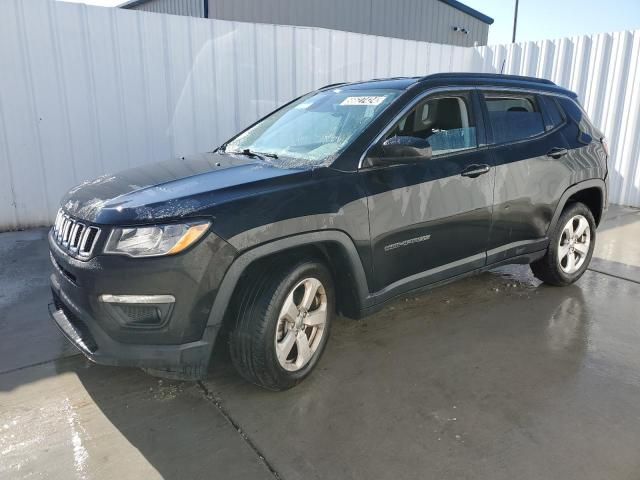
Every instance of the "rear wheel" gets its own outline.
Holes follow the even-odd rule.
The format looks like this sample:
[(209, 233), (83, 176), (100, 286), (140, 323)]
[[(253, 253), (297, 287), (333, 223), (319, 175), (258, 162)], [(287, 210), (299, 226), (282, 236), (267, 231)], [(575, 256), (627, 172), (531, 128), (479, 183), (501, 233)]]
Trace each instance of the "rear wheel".
[(555, 229), (550, 236), (550, 243), (546, 255), (541, 259), (531, 264), (531, 268), (535, 276), (546, 283), (558, 286), (568, 285), (576, 281), (584, 274), (591, 260), (595, 244), (595, 221), (589, 208), (581, 203), (570, 203), (562, 213), (556, 225)]
[(230, 338), (230, 350), (233, 363), (241, 375), (251, 382), (272, 390), (284, 390), (292, 387), (308, 376), (319, 360), (327, 341), (335, 309), (335, 297), (332, 278), (327, 268), (321, 263), (314, 261), (305, 261), (296, 264), (292, 267), (273, 270), (269, 269), (259, 273), (254, 271), (256, 278), (241, 294), (237, 308), (237, 325)]

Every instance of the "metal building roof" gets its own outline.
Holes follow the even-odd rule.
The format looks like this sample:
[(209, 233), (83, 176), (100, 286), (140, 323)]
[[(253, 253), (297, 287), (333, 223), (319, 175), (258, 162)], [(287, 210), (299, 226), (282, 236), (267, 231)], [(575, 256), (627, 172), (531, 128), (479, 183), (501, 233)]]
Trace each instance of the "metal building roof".
[(459, 10), (489, 25), (494, 24), (494, 19), (456, 0), (439, 0), (439, 1)]
[[(456, 0), (439, 0), (439, 1), (448, 5), (481, 21), (489, 25), (494, 24), (494, 19)], [(118, 8), (132, 8), (148, 2), (152, 0), (129, 0), (118, 5)]]
[(132, 8), (137, 6), (148, 2), (152, 0), (129, 0), (115, 6), (118, 8)]

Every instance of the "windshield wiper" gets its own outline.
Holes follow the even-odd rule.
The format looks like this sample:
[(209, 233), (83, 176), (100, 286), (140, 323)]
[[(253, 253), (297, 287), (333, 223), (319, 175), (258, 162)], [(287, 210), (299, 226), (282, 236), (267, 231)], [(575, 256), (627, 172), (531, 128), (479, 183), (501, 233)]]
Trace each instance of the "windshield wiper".
[(264, 157), (262, 158), (267, 157), (275, 159), (278, 159), (278, 155), (274, 153), (265, 153), (261, 152), (253, 151), (247, 148), (240, 151), (229, 151), (228, 153), (238, 154), (248, 156), (252, 158), (259, 157), (257, 158)]

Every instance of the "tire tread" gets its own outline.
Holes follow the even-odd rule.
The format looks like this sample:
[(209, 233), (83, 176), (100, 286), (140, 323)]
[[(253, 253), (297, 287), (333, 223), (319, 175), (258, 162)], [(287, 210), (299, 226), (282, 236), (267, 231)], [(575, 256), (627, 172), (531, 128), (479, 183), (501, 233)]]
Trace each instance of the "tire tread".
[(271, 324), (269, 320), (279, 313), (281, 307), (278, 300), (282, 289), (286, 286), (292, 274), (302, 267), (310, 265), (328, 271), (324, 265), (308, 260), (300, 260), (293, 263), (281, 262), (269, 262), (251, 270), (244, 281), (236, 301), (236, 325), (229, 338), (231, 359), (241, 376), (250, 382), (271, 390), (281, 390), (289, 388), (301, 381), (303, 377), (284, 379), (282, 375), (278, 375), (268, 355), (266, 346), (272, 340), (269, 331)]

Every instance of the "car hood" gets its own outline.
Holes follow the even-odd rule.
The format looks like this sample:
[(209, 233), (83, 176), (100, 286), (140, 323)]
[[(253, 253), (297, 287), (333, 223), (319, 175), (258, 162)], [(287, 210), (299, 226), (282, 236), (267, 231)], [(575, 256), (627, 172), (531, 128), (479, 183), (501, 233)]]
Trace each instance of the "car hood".
[(209, 214), (215, 205), (227, 202), (235, 198), (258, 194), (266, 189), (277, 188), (289, 183), (294, 178), (301, 180), (310, 175), (311, 169), (281, 168), (259, 159), (229, 154), (206, 153), (178, 159), (141, 166), (85, 182), (70, 190), (62, 200), (62, 208), (70, 215), (86, 221), (101, 224), (147, 223), (154, 221)]

